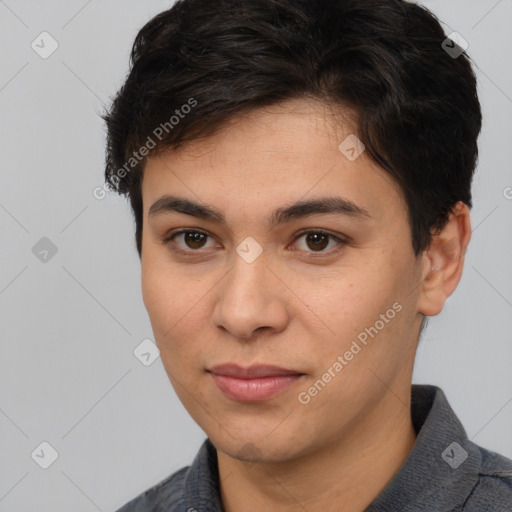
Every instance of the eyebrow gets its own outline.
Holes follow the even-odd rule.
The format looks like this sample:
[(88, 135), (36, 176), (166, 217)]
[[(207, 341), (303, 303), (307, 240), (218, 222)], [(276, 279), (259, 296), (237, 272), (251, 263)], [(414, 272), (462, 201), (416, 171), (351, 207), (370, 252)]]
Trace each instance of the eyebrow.
[[(316, 199), (304, 201), (300, 201), (288, 206), (278, 208), (273, 211), (270, 217), (269, 224), (274, 226), (288, 222), (294, 219), (298, 219), (317, 214), (339, 214), (358, 219), (369, 219), (371, 216), (368, 211), (349, 200), (341, 197), (325, 197)], [(226, 220), (224, 214), (219, 210), (206, 204), (200, 204), (191, 200), (174, 196), (167, 195), (158, 199), (149, 209), (148, 216), (153, 217), (159, 214), (168, 213), (180, 213), (226, 225)]]

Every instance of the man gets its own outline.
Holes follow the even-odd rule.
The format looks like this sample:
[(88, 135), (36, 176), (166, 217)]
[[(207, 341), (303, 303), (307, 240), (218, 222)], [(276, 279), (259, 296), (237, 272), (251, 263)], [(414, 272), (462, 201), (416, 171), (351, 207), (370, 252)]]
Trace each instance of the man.
[(402, 0), (183, 0), (150, 21), (139, 33), (133, 46), (131, 71), (108, 113), (107, 183), (130, 198), (136, 222), (136, 245), (141, 259), (143, 296), (164, 366), (178, 397), (208, 437), (191, 466), (181, 469), (121, 508), (121, 512), (162, 511), (324, 511), (512, 511), (512, 461), (471, 443), (439, 388), (411, 385), (415, 352), (426, 317), (438, 315), (460, 280), (470, 236), (471, 181), (477, 158), (481, 115), (475, 79), (468, 57), (445, 34), (430, 11)]

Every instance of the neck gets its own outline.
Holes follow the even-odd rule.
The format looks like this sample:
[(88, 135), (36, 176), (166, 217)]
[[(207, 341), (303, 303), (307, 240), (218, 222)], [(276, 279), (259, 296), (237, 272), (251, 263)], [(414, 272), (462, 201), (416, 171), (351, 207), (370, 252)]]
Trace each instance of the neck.
[(271, 512), (302, 512), (306, 510), (310, 512), (359, 512), (367, 507), (385, 487), (407, 458), (414, 444), (416, 437), (410, 414), (410, 397), (405, 403), (388, 391), (379, 405), (349, 432), (343, 432), (338, 442), (325, 446), (305, 456), (276, 463), (255, 463), (251, 465), (218, 451), (219, 476), (222, 502), (225, 512), (254, 512), (263, 510)]

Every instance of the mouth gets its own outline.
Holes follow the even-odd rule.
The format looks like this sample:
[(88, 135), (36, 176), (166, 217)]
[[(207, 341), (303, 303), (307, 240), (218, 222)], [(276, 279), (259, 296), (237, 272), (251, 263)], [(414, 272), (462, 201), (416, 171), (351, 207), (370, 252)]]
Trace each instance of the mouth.
[(222, 364), (207, 370), (220, 391), (229, 398), (236, 401), (253, 402), (263, 401), (273, 397), (289, 388), (305, 377), (305, 374), (297, 371), (271, 365), (261, 365), (244, 368), (235, 364)]

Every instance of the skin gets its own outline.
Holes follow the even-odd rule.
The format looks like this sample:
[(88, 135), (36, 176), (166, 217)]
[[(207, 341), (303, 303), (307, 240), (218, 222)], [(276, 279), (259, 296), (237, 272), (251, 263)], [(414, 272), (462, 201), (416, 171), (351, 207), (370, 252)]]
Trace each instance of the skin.
[[(416, 439), (410, 416), (410, 394), (413, 365), (422, 317), (437, 315), (460, 280), (471, 229), (467, 205), (458, 202), (445, 228), (436, 236), (428, 249), (416, 257), (413, 251), (406, 203), (398, 184), (364, 154), (350, 162), (337, 147), (354, 130), (349, 115), (336, 115), (321, 102), (293, 100), (235, 117), (215, 135), (147, 160), (143, 181), (142, 287), (144, 300), (166, 372), (183, 405), (217, 448), (222, 501), (226, 512), (279, 511), (362, 511), (379, 494), (404, 462)], [(263, 402), (234, 402), (219, 391), (207, 369), (229, 361), (245, 367), (255, 364), (273, 364), (305, 374), (294, 386)], [(316, 214), (270, 228), (268, 220), (273, 209), (324, 196), (342, 196), (369, 212), (369, 219), (337, 214)], [(309, 389), (349, 348), (359, 333), (374, 325), (397, 301), (403, 308), (305, 405), (298, 400), (298, 394)], [(149, 216), (150, 206), (167, 193), (214, 207), (224, 213), (227, 225), (170, 211)], [(264, 251), (250, 264), (237, 254), (236, 248), (250, 235)], [(328, 236), (319, 246), (298, 231), (326, 231), (347, 241), (343, 245)], [(183, 228), (203, 230), (208, 236), (191, 243), (181, 234), (170, 241), (169, 234)], [(188, 257), (171, 250), (178, 247), (192, 255)]]

